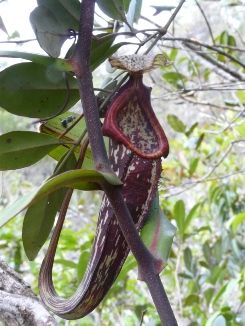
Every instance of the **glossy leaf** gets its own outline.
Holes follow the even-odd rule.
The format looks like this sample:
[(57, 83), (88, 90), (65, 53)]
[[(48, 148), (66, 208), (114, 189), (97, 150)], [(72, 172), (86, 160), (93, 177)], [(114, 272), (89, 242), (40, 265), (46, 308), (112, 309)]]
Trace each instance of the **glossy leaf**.
[[(68, 6), (67, 1), (53, 0), (37, 0), (38, 6), (43, 6), (51, 11), (54, 15), (59, 24), (59, 26), (62, 26), (65, 30), (69, 29), (78, 30), (79, 25), (80, 9), (80, 5), (78, 0), (74, 1), (75, 0), (70, 0), (69, 7), (69, 11), (66, 7)], [(71, 14), (71, 11), (73, 11), (73, 14)], [(76, 13), (75, 15), (75, 11), (79, 11)]]
[(187, 80), (186, 79), (186, 78), (183, 74), (176, 72), (167, 72), (162, 75), (165, 80), (170, 84), (178, 88), (182, 88), (183, 86), (183, 81)]
[(124, 22), (126, 21), (125, 10), (125, 4), (123, 0), (110, 0), (112, 1), (104, 0), (97, 0), (97, 3), (100, 9), (108, 16), (116, 20), (119, 20)]
[(193, 124), (185, 133), (188, 138), (193, 132), (198, 125), (198, 122), (197, 122)]
[(184, 200), (178, 200), (175, 204), (174, 209), (174, 213), (173, 211), (174, 217), (175, 219), (177, 224), (178, 230), (180, 234), (181, 237), (183, 237), (184, 233), (185, 214), (185, 205), (183, 201)]
[(191, 272), (192, 272), (192, 253), (189, 247), (187, 247), (186, 249), (185, 247), (184, 254), (184, 260), (186, 268)]
[(179, 50), (177, 48), (173, 48), (173, 50), (172, 48), (169, 54), (169, 57), (170, 61), (174, 62), (178, 54)]
[(121, 42), (113, 45), (112, 44), (115, 39), (115, 35), (110, 34), (104, 35), (106, 34), (100, 34), (102, 35), (97, 35), (92, 41), (92, 46), (90, 62), (91, 70), (95, 69), (102, 63), (107, 59), (114, 53), (122, 46), (129, 43), (125, 42)]
[(245, 223), (245, 212), (240, 212), (242, 213), (239, 213), (235, 215), (229, 220), (227, 224), (228, 224), (228, 226), (232, 228), (233, 233), (237, 233), (236, 232), (240, 224)]
[(244, 104), (245, 104), (245, 91), (243, 90), (237, 90), (236, 93), (236, 95), (241, 103)]
[[(24, 219), (22, 231), (22, 237), (24, 249), (27, 256), (29, 260), (33, 260), (37, 255), (39, 251), (42, 247), (46, 240), (49, 235), (54, 223), (55, 217), (60, 208), (63, 201), (66, 193), (66, 189), (61, 189), (51, 194), (30, 206), (27, 210)], [(74, 155), (70, 155), (69, 159), (65, 163), (60, 170), (59, 174), (71, 169), (75, 169), (76, 161)]]
[(195, 294), (191, 294), (185, 298), (184, 302), (184, 306), (192, 306), (196, 303), (199, 303), (199, 295)]
[(186, 232), (188, 228), (189, 227), (192, 220), (196, 215), (197, 211), (198, 213), (198, 208), (200, 208), (201, 203), (198, 203), (194, 205), (189, 212), (185, 218), (184, 225), (184, 232)]
[(32, 62), (35, 63), (47, 66), (50, 65), (51, 67), (60, 71), (64, 71), (68, 72), (73, 70), (72, 66), (68, 61), (68, 60), (58, 58), (54, 58), (47, 56), (31, 53), (27, 52), (15, 51), (0, 51), (0, 57), (17, 58), (19, 58), (27, 60)]
[(58, 0), (61, 5), (62, 3), (62, 5), (71, 16), (74, 17), (75, 21), (79, 21), (80, 17), (80, 4), (79, 0)]
[[(54, 135), (58, 138), (62, 133), (66, 131), (67, 127), (71, 127), (69, 126), (74, 123), (79, 119), (80, 115), (80, 114), (73, 112), (66, 112), (62, 114), (49, 120), (42, 124), (41, 124), (40, 128), (41, 132), (49, 134)], [(69, 141), (77, 141), (86, 129), (86, 124), (84, 119), (82, 119), (76, 123), (71, 130), (67, 131), (63, 139)]]
[(195, 172), (197, 168), (199, 162), (199, 158), (194, 158), (190, 160), (189, 173), (191, 177)]
[(38, 0), (38, 6), (30, 13), (30, 20), (38, 41), (43, 50), (51, 56), (54, 57), (58, 57), (60, 53), (61, 48), (63, 44), (68, 37), (68, 29), (78, 30), (79, 23), (77, 19), (66, 10), (60, 2), (55, 0)]
[(78, 101), (79, 95), (75, 78), (67, 75), (67, 80), (69, 84), (69, 99), (67, 102), (68, 92), (63, 73), (49, 67), (34, 63), (21, 63), (19, 64), (13, 65), (0, 72), (0, 106), (11, 113), (17, 115), (35, 118), (46, 118), (60, 112), (61, 110), (66, 111)]
[(201, 145), (204, 139), (205, 135), (206, 134), (202, 133), (197, 140), (195, 149), (197, 150)]
[[(72, 112), (66, 112), (54, 118), (49, 120), (40, 126), (41, 132), (47, 134), (54, 135), (58, 137), (66, 130), (66, 126), (68, 127), (77, 120), (80, 116), (79, 114)], [(86, 129), (85, 119), (82, 119), (76, 123), (71, 130), (69, 130), (63, 138), (65, 141), (76, 142), (84, 132)], [(58, 162), (69, 149), (69, 145), (62, 145), (57, 147), (48, 154)], [(94, 165), (92, 154), (90, 147), (88, 146), (85, 154), (85, 158), (82, 167), (85, 169), (93, 169)], [(78, 156), (81, 148), (77, 146), (74, 151), (75, 155)]]
[(175, 115), (171, 114), (170, 113), (167, 117), (168, 124), (177, 132), (181, 133), (185, 133), (186, 127), (184, 123)]
[(40, 46), (46, 53), (53, 57), (58, 57), (60, 53), (61, 48), (67, 37), (65, 34), (66, 31), (61, 27), (54, 14), (47, 8), (43, 6), (39, 6), (32, 11), (30, 15), (30, 19), (32, 27), (35, 33)]
[(78, 281), (81, 281), (86, 271), (90, 256), (90, 251), (88, 250), (83, 250), (80, 255), (78, 264), (77, 265), (77, 273)]
[(113, 185), (122, 185), (121, 181), (119, 180), (115, 174), (98, 172), (94, 170), (86, 170), (78, 169), (65, 172), (52, 178), (47, 180), (42, 186), (36, 189), (33, 189), (32, 193), (24, 196), (19, 199), (11, 205), (8, 206), (0, 212), (0, 227), (7, 223), (10, 220), (26, 208), (38, 201), (44, 198), (50, 194), (64, 187), (68, 188), (72, 188), (82, 190), (96, 190), (101, 189), (101, 185), (106, 182), (108, 182)]
[(17, 169), (32, 165), (37, 162), (41, 159), (62, 142), (56, 138), (51, 136), (30, 131), (16, 131), (14, 132), (10, 132), (0, 136), (0, 170), (10, 170)]
[(158, 196), (157, 195), (153, 202), (150, 210), (145, 224), (141, 232), (141, 238), (144, 243), (148, 248), (155, 258), (159, 260), (159, 268), (158, 273), (166, 266), (176, 229), (168, 220), (160, 209)]

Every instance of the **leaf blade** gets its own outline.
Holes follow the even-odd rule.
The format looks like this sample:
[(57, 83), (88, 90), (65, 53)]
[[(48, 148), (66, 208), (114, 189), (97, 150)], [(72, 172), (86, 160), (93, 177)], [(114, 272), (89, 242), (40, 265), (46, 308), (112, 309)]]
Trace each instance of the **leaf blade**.
[(30, 131), (16, 131), (4, 134), (0, 136), (0, 170), (10, 170), (17, 169), (32, 165), (41, 159), (46, 155), (53, 149), (62, 143), (56, 138), (51, 136)]

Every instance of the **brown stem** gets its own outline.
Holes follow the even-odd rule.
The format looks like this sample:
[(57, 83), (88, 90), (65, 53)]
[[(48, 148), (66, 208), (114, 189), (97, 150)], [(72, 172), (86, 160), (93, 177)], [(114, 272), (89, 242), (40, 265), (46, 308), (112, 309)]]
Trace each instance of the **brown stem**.
[[(92, 75), (89, 66), (90, 51), (93, 26), (95, 0), (83, 0), (81, 4), (81, 11), (79, 33), (78, 41), (72, 62), (79, 85), (79, 91), (84, 111), (84, 115), (87, 126), (88, 134), (95, 165), (97, 169), (112, 173), (103, 140), (97, 104), (93, 91)], [(120, 187), (107, 184), (104, 189), (114, 210), (120, 226), (129, 247), (137, 260), (141, 274), (148, 286), (162, 322), (169, 326), (173, 326), (177, 325), (175, 318), (159, 277), (155, 272), (155, 262), (154, 258), (143, 244), (135, 227), (131, 216), (122, 196)]]

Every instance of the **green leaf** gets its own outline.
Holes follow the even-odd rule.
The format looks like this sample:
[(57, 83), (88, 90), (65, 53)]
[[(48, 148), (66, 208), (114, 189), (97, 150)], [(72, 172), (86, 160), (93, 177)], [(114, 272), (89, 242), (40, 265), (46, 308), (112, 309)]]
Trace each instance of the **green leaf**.
[(121, 181), (114, 174), (104, 173), (93, 170), (86, 170), (78, 169), (65, 172), (46, 181), (42, 186), (37, 189), (33, 189), (32, 193), (22, 197), (12, 204), (8, 206), (0, 212), (0, 227), (5, 224), (14, 217), (26, 208), (49, 195), (49, 194), (58, 190), (65, 187), (78, 189), (81, 190), (96, 190), (101, 189), (101, 185), (106, 182), (108, 182), (113, 185), (122, 185)]
[(245, 91), (243, 90), (237, 90), (236, 93), (236, 95), (241, 103), (244, 104), (245, 104)]
[[(67, 74), (67, 80), (69, 84), (69, 93), (68, 92), (63, 73), (49, 67), (34, 63), (20, 63), (9, 67), (1, 72), (0, 73), (0, 106), (11, 113), (17, 115), (38, 118), (46, 118), (60, 112), (61, 110), (66, 111), (78, 101), (79, 95), (77, 83), (76, 79)], [(69, 100), (67, 101), (68, 93), (69, 95)]]
[[(54, 223), (55, 217), (61, 206), (63, 201), (66, 194), (65, 188), (60, 190), (50, 194), (46, 197), (35, 203), (28, 208), (25, 215), (23, 224), (22, 233), (22, 237), (24, 249), (27, 256), (29, 260), (34, 260), (40, 250), (47, 239), (49, 235)], [(62, 167), (59, 172), (59, 174), (71, 169), (75, 169), (76, 161), (74, 155), (71, 155), (64, 165)]]
[(196, 143), (196, 148), (195, 146), (196, 151), (200, 146), (202, 143), (204, 139), (205, 135), (203, 132), (199, 137)]
[(167, 117), (168, 124), (177, 132), (181, 133), (185, 133), (186, 127), (184, 123), (175, 115), (171, 114), (170, 113)]
[[(78, 30), (79, 26), (80, 10), (80, 5), (78, 0), (74, 1), (75, 0), (70, 0), (69, 8), (71, 8), (68, 10), (66, 9), (68, 5), (67, 2), (69, 1), (51, 0), (37, 0), (38, 7), (43, 6), (48, 9), (53, 13), (56, 18), (58, 22), (60, 27), (61, 27), (65, 30), (69, 29)], [(71, 14), (71, 9), (73, 12), (73, 14)], [(75, 11), (77, 11), (76, 15)]]
[(236, 233), (237, 229), (238, 228), (240, 224), (245, 223), (245, 212), (241, 212), (241, 213), (235, 215), (228, 221), (227, 226), (232, 228), (233, 233)]
[(185, 298), (184, 301), (184, 306), (193, 306), (193, 304), (197, 303), (198, 305), (199, 301), (199, 295), (195, 294), (191, 294)]
[(88, 250), (83, 250), (80, 255), (78, 264), (77, 265), (77, 276), (79, 281), (81, 281), (82, 280), (84, 275), (86, 271), (90, 256), (90, 251)]
[(195, 172), (197, 168), (199, 160), (199, 158), (193, 158), (190, 160), (189, 173), (191, 177)]
[(79, 21), (80, 17), (80, 8), (81, 2), (80, 4), (79, 0), (59, 0), (59, 1), (69, 14), (73, 17), (74, 17), (75, 21)]
[[(76, 122), (80, 117), (80, 114), (78, 114), (74, 112), (66, 112), (62, 114), (49, 120), (42, 124), (40, 128), (41, 132), (53, 135), (55, 135), (55, 137), (59, 137), (71, 124)], [(86, 124), (84, 118), (79, 120), (72, 129), (67, 132), (64, 139), (68, 141), (75, 142), (80, 138), (81, 134), (83, 134), (86, 129)]]
[(170, 61), (174, 62), (178, 54), (178, 49), (176, 48), (172, 48), (169, 54), (169, 57)]
[(222, 296), (226, 291), (227, 287), (229, 283), (225, 283), (219, 290), (215, 296), (214, 296), (212, 301), (212, 305), (215, 306), (215, 305)]
[(115, 39), (115, 35), (109, 34), (100, 34), (102, 35), (97, 35), (92, 41), (92, 46), (90, 62), (91, 71), (95, 69), (102, 63), (107, 59), (114, 53), (122, 46), (129, 43), (123, 42), (112, 45), (112, 44)]
[(79, 20), (74, 17), (59, 1), (55, 0), (38, 0), (38, 7), (33, 10), (30, 15), (30, 20), (38, 41), (42, 49), (52, 57), (58, 57), (60, 53), (61, 47), (68, 37), (67, 33), (68, 29), (78, 30)]
[[(76, 113), (72, 112), (66, 112), (54, 118), (49, 120), (40, 126), (41, 132), (46, 134), (55, 135), (55, 137), (59, 137), (66, 129), (64, 122), (65, 120), (68, 128), (71, 123), (75, 123), (79, 119), (80, 115)], [(72, 142), (76, 142), (80, 137), (86, 130), (86, 124), (84, 118), (79, 121), (76, 124), (72, 129), (68, 131), (63, 139)], [(49, 154), (52, 158), (58, 161), (65, 155), (69, 149), (69, 145), (61, 145), (52, 150)], [(89, 146), (86, 151), (84, 161), (82, 167), (85, 169), (94, 169), (94, 163), (91, 150)], [(79, 145), (74, 151), (75, 155), (78, 157), (80, 150)], [(107, 140), (108, 143), (108, 139)]]
[(180, 235), (182, 239), (184, 235), (184, 231), (185, 213), (185, 205), (183, 201), (184, 200), (178, 200), (175, 204), (173, 214), (177, 224), (178, 230), (180, 234)]
[(160, 209), (159, 204), (159, 199), (157, 195), (153, 202), (150, 210), (145, 224), (141, 232), (141, 238), (144, 243), (148, 248), (155, 258), (159, 260), (161, 266), (159, 266), (159, 274), (166, 265), (168, 259), (176, 229), (168, 220)]
[(33, 29), (35, 33), (40, 46), (44, 51), (52, 57), (58, 57), (60, 53), (61, 48), (63, 44), (67, 38), (65, 35), (66, 31), (60, 25), (55, 16), (49, 9), (44, 6), (39, 6), (32, 11), (30, 15), (30, 21)]
[(191, 272), (192, 272), (192, 253), (189, 247), (187, 247), (186, 249), (185, 247), (184, 254), (184, 260), (186, 268)]
[(116, 20), (119, 20), (124, 22), (126, 21), (125, 10), (126, 12), (125, 4), (123, 0), (110, 0), (112, 1), (104, 0), (97, 0), (97, 3), (100, 9), (108, 16)]
[(192, 220), (195, 216), (197, 211), (201, 204), (202, 203), (198, 203), (194, 205), (189, 212), (185, 219), (184, 224), (184, 232), (186, 232)]
[(0, 170), (8, 170), (17, 169), (32, 165), (37, 162), (41, 159), (62, 142), (56, 138), (51, 136), (30, 131), (13, 131), (0, 136)]
[(73, 71), (73, 67), (72, 66), (68, 61), (68, 60), (57, 58), (50, 58), (52, 57), (37, 54), (25, 52), (15, 51), (0, 51), (0, 57), (17, 58), (19, 58), (27, 60), (32, 62), (35, 63), (43, 65), (48, 66), (48, 65), (60, 71), (68, 72), (69, 71)]
[(193, 124), (185, 133), (186, 136), (189, 137), (198, 125), (198, 122), (197, 122)]
[(245, 138), (245, 124), (240, 124), (242, 125), (235, 126), (234, 129), (239, 133), (240, 137)]
[(171, 84), (176, 87), (179, 88), (183, 87), (183, 83), (186, 79), (186, 78), (183, 74), (176, 72), (167, 72), (162, 75), (165, 80), (170, 84)]
[(55, 259), (55, 264), (60, 264), (64, 266), (64, 267), (68, 267), (71, 268), (76, 269), (77, 265), (74, 261), (66, 259)]
[(123, 0), (124, 7), (126, 12), (129, 10), (129, 5), (130, 7), (131, 0)]
[(204, 296), (206, 300), (207, 304), (208, 305), (209, 305), (213, 297), (214, 292), (214, 288), (213, 287), (209, 287), (208, 289), (204, 291)]

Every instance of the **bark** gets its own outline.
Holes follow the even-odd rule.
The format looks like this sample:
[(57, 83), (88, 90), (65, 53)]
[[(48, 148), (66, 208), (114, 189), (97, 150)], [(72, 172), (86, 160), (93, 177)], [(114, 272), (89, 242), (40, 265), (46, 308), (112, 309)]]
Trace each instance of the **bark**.
[(6, 264), (0, 260), (0, 320), (4, 325), (9, 326), (54, 326), (58, 325), (54, 318), (44, 307), (39, 300), (34, 294), (31, 289), (29, 285), (23, 281), (19, 274), (18, 274)]

